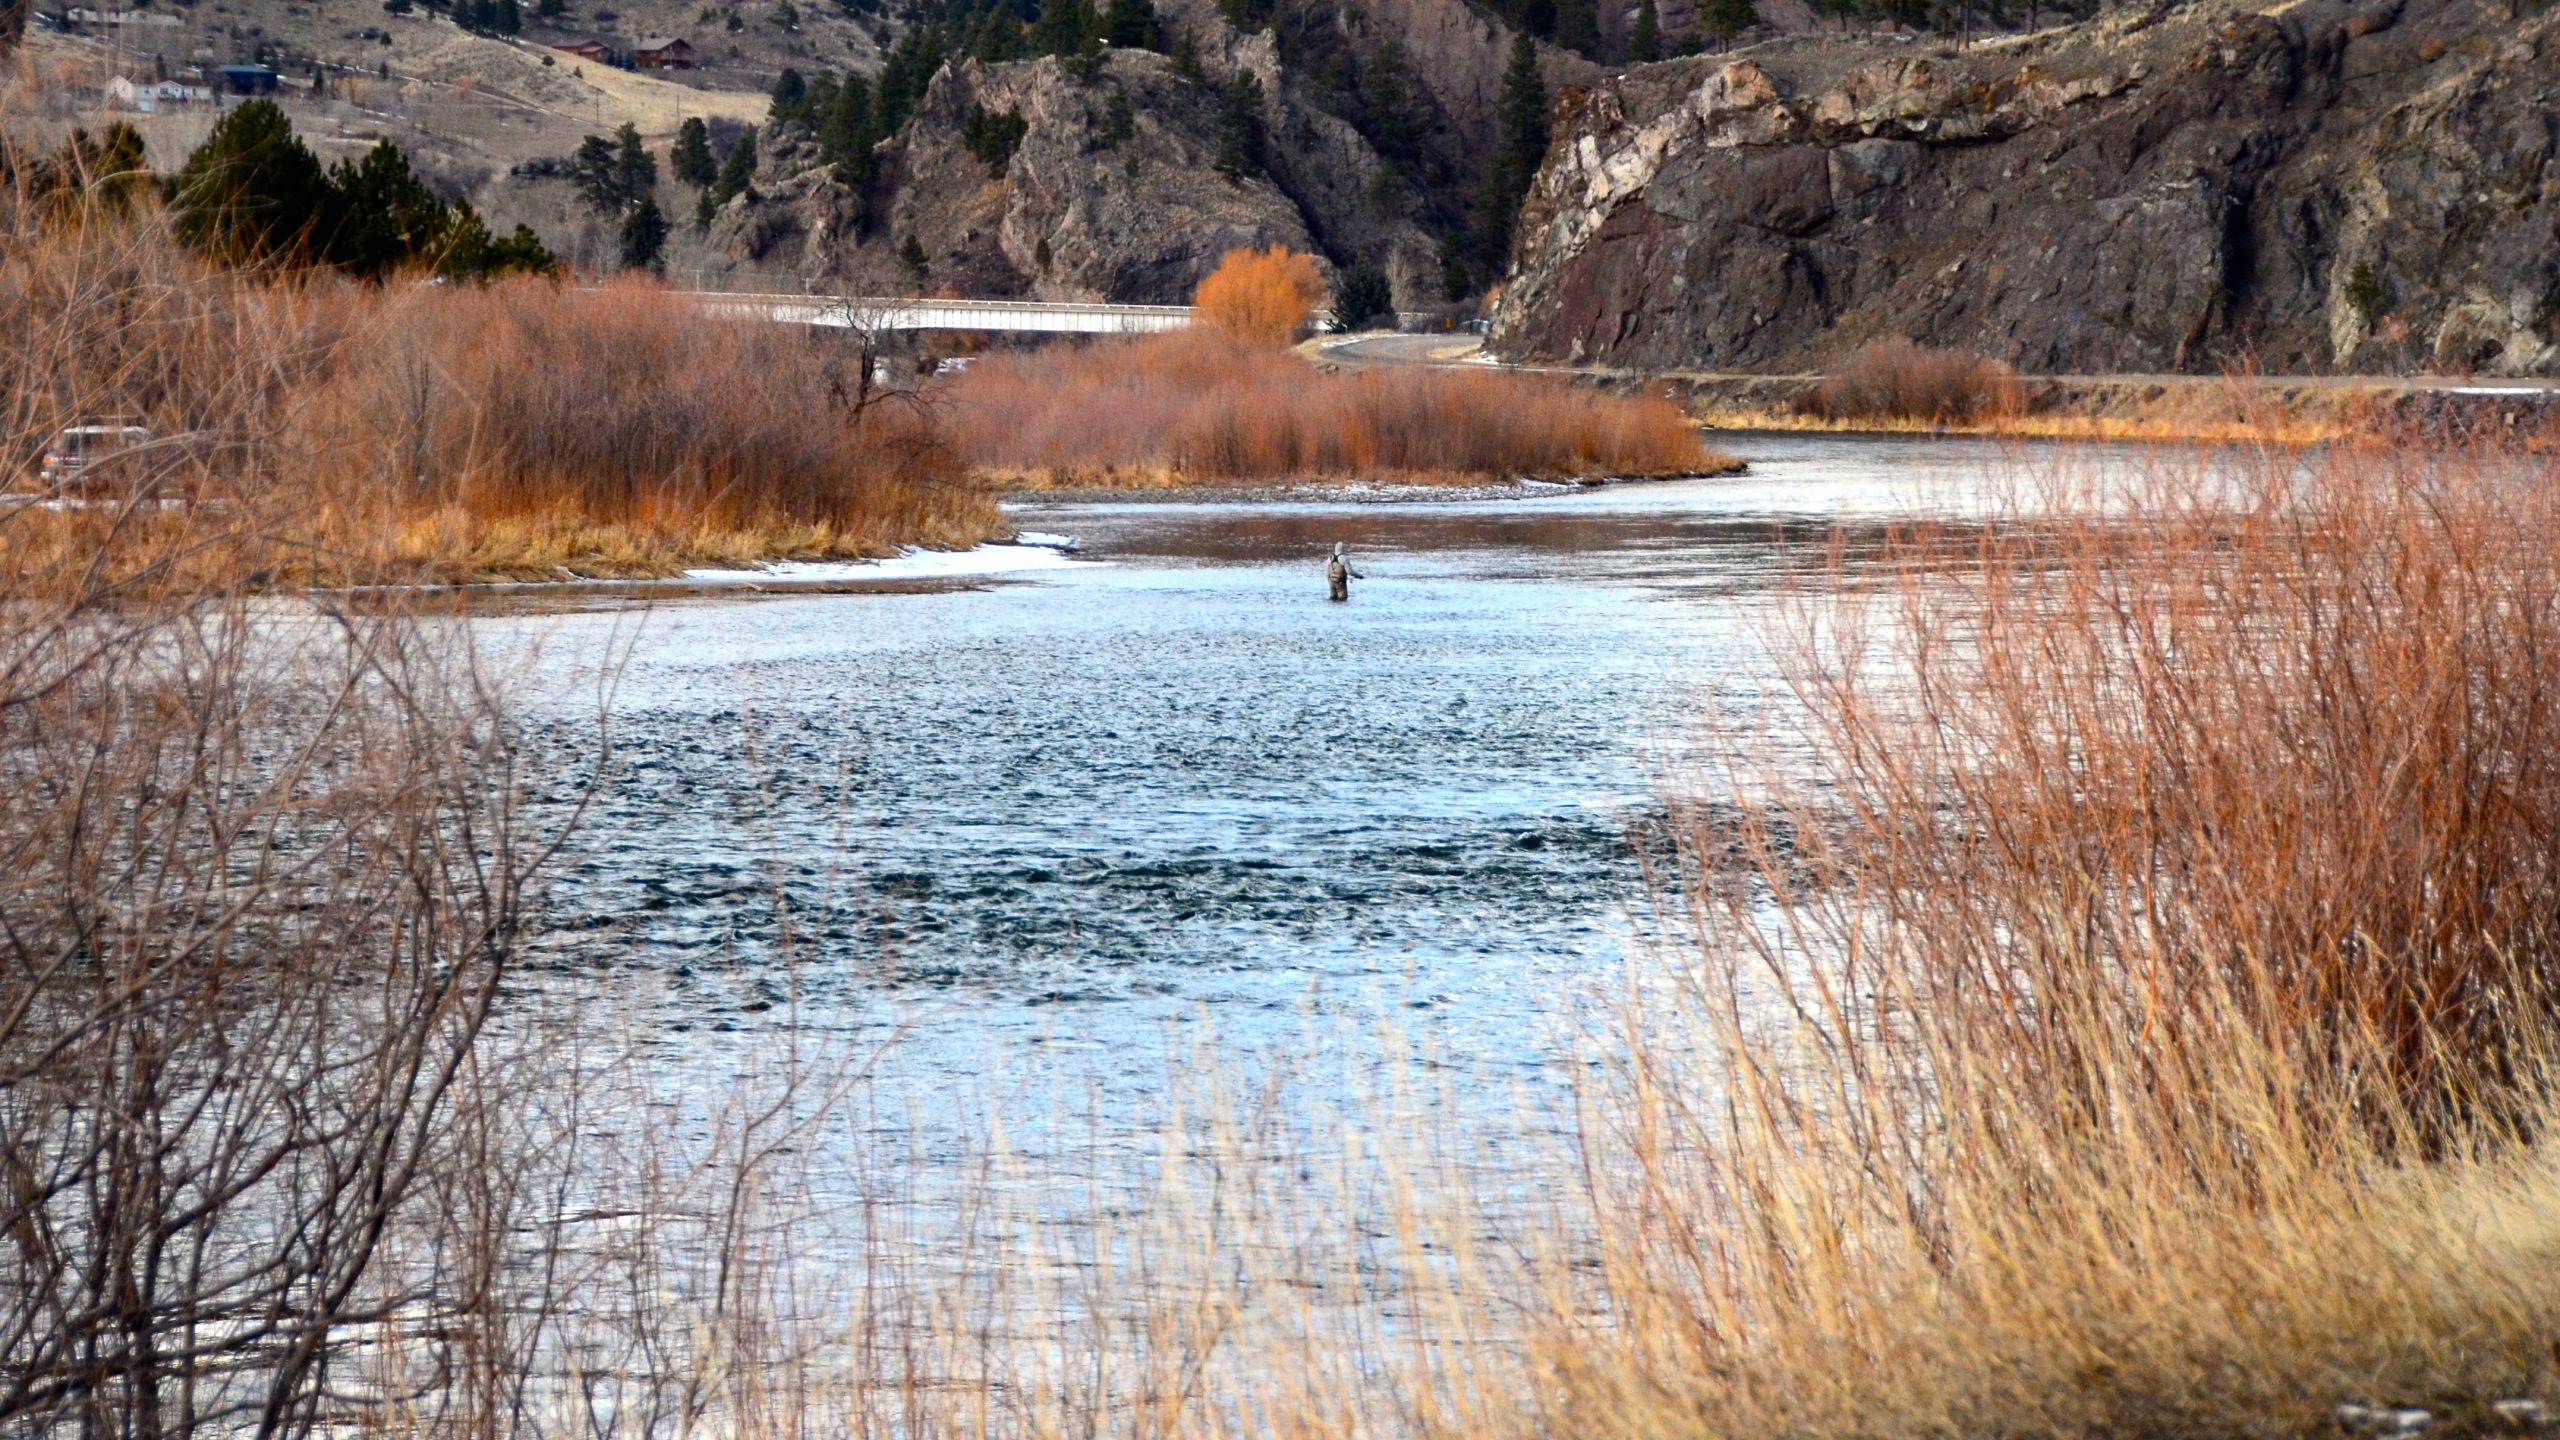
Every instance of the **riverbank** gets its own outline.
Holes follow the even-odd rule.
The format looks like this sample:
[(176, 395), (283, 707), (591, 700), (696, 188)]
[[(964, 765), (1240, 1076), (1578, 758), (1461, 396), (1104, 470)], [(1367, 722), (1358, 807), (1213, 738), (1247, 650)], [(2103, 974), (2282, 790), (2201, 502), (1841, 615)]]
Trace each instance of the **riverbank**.
[(1616, 394), (1667, 394), (1709, 434), (1751, 431), (1803, 434), (1950, 435), (1984, 438), (2153, 443), (2323, 443), (2362, 434), (2435, 434), (2454, 439), (2538, 435), (2560, 416), (2560, 382), (2528, 378), (2433, 376), (2084, 375), (2007, 377), (2017, 402), (1975, 419), (1937, 420), (1880, 415), (1828, 418), (1812, 413), (1807, 400), (1826, 377), (1817, 373), (1750, 374), (1672, 370), (1656, 372), (1533, 362), (1497, 363), (1469, 336), (1377, 334), (1312, 341), (1304, 350), (1318, 363), (1354, 370), (1418, 368), (1519, 373), (1587, 384)]

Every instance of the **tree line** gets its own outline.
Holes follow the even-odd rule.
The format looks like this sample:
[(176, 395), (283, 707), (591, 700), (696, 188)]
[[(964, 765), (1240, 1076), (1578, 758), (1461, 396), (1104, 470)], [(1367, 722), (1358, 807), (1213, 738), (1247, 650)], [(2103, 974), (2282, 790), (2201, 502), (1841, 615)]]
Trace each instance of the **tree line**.
[(155, 177), (147, 167), (142, 139), (130, 124), (119, 122), (95, 139), (82, 130), (56, 153), (20, 161), (14, 148), (0, 143), (0, 182), (49, 205), (81, 200), (122, 208), (147, 191), (159, 195), (177, 237), (191, 248), (229, 265), (325, 268), (372, 281), (403, 272), (425, 272), (452, 279), (484, 279), (512, 273), (553, 274), (559, 264), (530, 229), (519, 224), (510, 235), (495, 235), (468, 201), (444, 202), (417, 177), (404, 151), (386, 139), (360, 158), (325, 166), (294, 133), (287, 115), (272, 102), (257, 99), (227, 112), (173, 176)]

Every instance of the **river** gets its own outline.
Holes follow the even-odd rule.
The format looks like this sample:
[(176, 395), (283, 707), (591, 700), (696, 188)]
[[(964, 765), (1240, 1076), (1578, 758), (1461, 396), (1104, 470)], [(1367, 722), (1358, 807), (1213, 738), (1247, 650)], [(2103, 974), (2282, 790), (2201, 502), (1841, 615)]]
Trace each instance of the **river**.
[[(1746, 476), (1462, 499), (1021, 505), (1022, 527), (1074, 537), (1076, 562), (1022, 575), (862, 593), (695, 593), (651, 603), (538, 608), (479, 620), (499, 649), (535, 660), (526, 713), (544, 807), (593, 791), (592, 809), (552, 877), (546, 967), (602, 978), (671, 1063), (715, 1072), (754, 1065), (781, 1029), (898, 1035), (896, 1071), (926, 1097), (906, 1127), (975, 1129), (992, 1094), (1019, 1101), (1013, 1140), (1030, 1145), (1063, 1098), (1080, 1134), (1147, 1131), (1170, 1052), (1205, 1043), (1223, 1058), (1319, 1057), (1342, 1085), (1381, 1041), (1428, 1054), (1453, 1094), (1511, 1097), (1565, 1082), (1574, 1022), (1597, 1014), (1653, 926), (1644, 862), (1703, 706), (1748, 698), (1766, 675), (1763, 622), (1788, 559), (1835, 524), (1975, 511), (2018, 451), (1971, 442), (1749, 436)], [(1320, 557), (1341, 540), (1363, 574), (1348, 605), (1327, 604)]]

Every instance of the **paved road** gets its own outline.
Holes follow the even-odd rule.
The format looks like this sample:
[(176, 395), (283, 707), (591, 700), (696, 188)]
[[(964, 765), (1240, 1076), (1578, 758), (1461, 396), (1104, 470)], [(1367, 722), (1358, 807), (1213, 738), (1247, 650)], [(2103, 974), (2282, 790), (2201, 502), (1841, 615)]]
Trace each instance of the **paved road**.
[[(2274, 389), (2414, 391), (2478, 395), (2560, 395), (2560, 378), (2415, 376), (2262, 375), (2245, 377), (2248, 384)], [(1447, 366), (1481, 366), (1496, 363), (1481, 355), (1481, 339), (1470, 334), (1378, 334), (1318, 342), (1321, 357), (1346, 364), (1413, 364)], [(1703, 384), (1767, 381), (1810, 383), (1821, 378), (1818, 374), (1688, 371), (1639, 371), (1596, 366), (1525, 365), (1508, 368), (1613, 378), (1654, 379)], [(2150, 385), (2171, 388), (2222, 386), (2231, 377), (2169, 373), (2028, 375), (2029, 380), (2075, 387)]]

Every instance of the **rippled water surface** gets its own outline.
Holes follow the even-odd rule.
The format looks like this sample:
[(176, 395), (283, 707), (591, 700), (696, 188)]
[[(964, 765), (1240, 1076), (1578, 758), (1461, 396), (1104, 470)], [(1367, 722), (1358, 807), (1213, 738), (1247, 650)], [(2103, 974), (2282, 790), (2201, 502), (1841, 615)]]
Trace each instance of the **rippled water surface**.
[[(1655, 838), (1660, 768), (1677, 761), (1700, 700), (1749, 683), (1784, 532), (1971, 504), (1997, 453), (1963, 443), (1761, 439), (1746, 444), (1751, 475), (1460, 502), (1048, 505), (1021, 509), (1023, 528), (1074, 536), (1084, 563), (1023, 578), (898, 593), (724, 594), (486, 618), (494, 648), (538, 658), (533, 719), (546, 801), (563, 803), (595, 784), (594, 808), (558, 870), (554, 962), (648, 976), (648, 1023), (710, 1051), (752, 1043), (793, 1000), (812, 1023), (910, 1025), (909, 1065), (961, 1081), (993, 1068), (1103, 1094), (1138, 1086), (1170, 1034), (1203, 1024), (1237, 1050), (1395, 1024), (1486, 1082), (1553, 1069), (1559, 1020), (1608, 981), (1646, 925), (1642, 857)], [(1365, 575), (1348, 606), (1326, 603), (1319, 557), (1340, 539)]]

